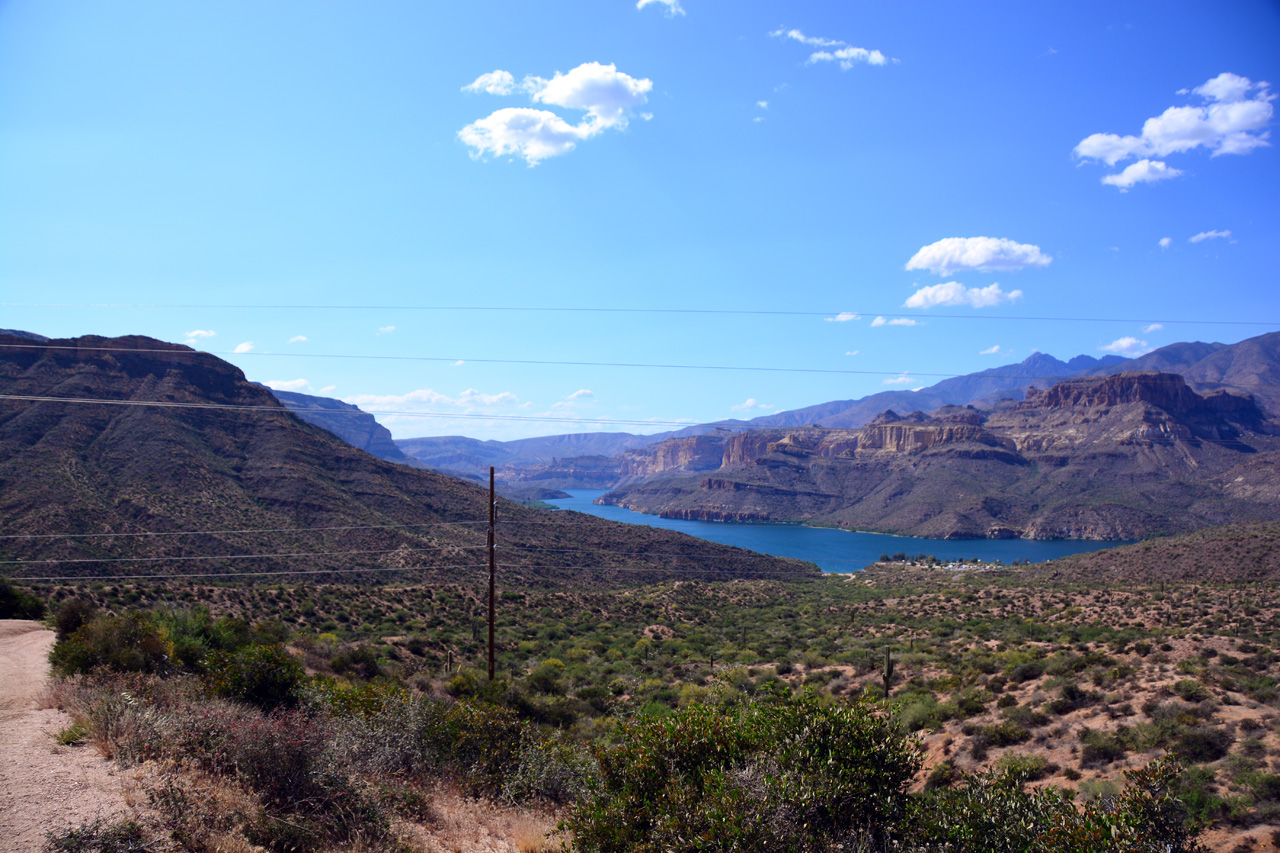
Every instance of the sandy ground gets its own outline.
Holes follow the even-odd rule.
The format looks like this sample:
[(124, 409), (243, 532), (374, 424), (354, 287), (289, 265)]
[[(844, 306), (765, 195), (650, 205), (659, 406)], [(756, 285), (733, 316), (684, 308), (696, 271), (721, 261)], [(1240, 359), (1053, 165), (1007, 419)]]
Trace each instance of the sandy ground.
[(69, 717), (58, 710), (39, 707), (48, 677), (47, 655), (56, 635), (36, 622), (21, 620), (0, 620), (0, 851), (40, 851), (48, 831), (82, 824), (101, 816), (105, 817), (129, 812), (125, 790), (128, 779), (90, 746), (61, 747), (52, 736), (72, 723)]

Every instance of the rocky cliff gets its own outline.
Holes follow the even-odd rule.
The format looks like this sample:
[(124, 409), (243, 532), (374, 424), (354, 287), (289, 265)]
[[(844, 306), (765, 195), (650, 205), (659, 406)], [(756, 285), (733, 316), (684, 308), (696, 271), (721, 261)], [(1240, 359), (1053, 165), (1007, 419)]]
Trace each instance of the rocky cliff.
[(303, 420), (328, 431), (355, 447), (381, 459), (406, 464), (410, 461), (395, 444), (389, 431), (371, 415), (350, 404), (330, 398), (271, 389), (271, 393), (292, 412)]
[(1268, 476), (1280, 460), (1280, 445), (1263, 413), (1250, 397), (1224, 393), (1196, 395), (1179, 375), (1135, 371), (1106, 377), (1069, 380), (1030, 394), (1025, 401), (984, 412), (971, 407), (943, 407), (935, 415), (883, 413), (859, 430), (803, 429), (753, 430), (727, 438), (720, 467), (708, 476), (695, 471), (632, 483), (605, 496), (602, 501), (669, 517), (734, 520), (815, 521), (862, 529), (949, 538), (1000, 537), (1126, 539), (1243, 519), (1280, 517), (1280, 488), (1267, 488)]

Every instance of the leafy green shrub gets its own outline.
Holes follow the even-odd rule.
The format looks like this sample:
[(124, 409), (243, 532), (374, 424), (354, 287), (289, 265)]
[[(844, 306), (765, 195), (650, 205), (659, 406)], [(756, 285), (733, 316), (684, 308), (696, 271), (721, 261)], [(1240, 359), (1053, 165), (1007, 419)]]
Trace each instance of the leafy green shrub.
[(18, 619), (37, 620), (43, 618), (46, 611), (46, 607), (43, 601), (25, 590), (14, 587), (8, 578), (0, 578), (0, 619)]
[(826, 850), (835, 842), (859, 836), (880, 844), (906, 815), (908, 784), (921, 763), (915, 744), (893, 722), (864, 702), (822, 707), (811, 692), (799, 698), (749, 703), (728, 709), (701, 705), (690, 706), (663, 718), (643, 717), (625, 722), (616, 733), (615, 745), (597, 750), (602, 778), (589, 797), (576, 805), (565, 824), (574, 832), (576, 848), (587, 852), (708, 850), (702, 839), (714, 839), (718, 850)]
[(1097, 703), (1101, 698), (1101, 694), (1093, 691), (1086, 691), (1073, 682), (1068, 682), (1062, 686), (1059, 698), (1052, 700), (1045, 705), (1045, 711), (1050, 714), (1061, 715)]
[(1082, 745), (1080, 756), (1082, 767), (1101, 767), (1123, 758), (1128, 753), (1128, 746), (1120, 734), (1113, 732), (1103, 732), (1086, 728), (1081, 731), (1080, 738)]
[(1173, 684), (1173, 691), (1181, 698), (1189, 702), (1198, 703), (1210, 699), (1211, 695), (1206, 687), (1200, 682), (1194, 679), (1183, 679)]
[(167, 674), (172, 671), (172, 647), (167, 638), (146, 613), (133, 613), (127, 616), (98, 616), (83, 624), (64, 640), (56, 642), (49, 656), (54, 673), (65, 676), (89, 672), (100, 667), (119, 672), (137, 672)]
[(75, 597), (62, 603), (56, 612), (54, 618), (54, 624), (56, 632), (56, 641), (60, 642), (65, 640), (86, 623), (91, 620), (96, 613), (96, 607), (90, 602)]
[(243, 701), (265, 710), (296, 706), (299, 697), (298, 692), (305, 677), (304, 669), (280, 646), (266, 646), (252, 645), (233, 652), (214, 652), (204, 663), (205, 674), (204, 681), (209, 692), (216, 696)]
[(1057, 769), (1052, 765), (1041, 755), (1029, 754), (1025, 755), (1009, 752), (1002, 756), (995, 764), (997, 771), (1022, 780), (1028, 782), (1040, 779)]

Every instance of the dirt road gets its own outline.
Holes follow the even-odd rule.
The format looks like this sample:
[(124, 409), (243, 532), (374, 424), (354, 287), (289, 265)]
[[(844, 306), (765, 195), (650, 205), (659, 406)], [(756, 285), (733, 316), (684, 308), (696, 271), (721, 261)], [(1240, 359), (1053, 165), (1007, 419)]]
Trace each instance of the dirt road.
[(52, 736), (72, 723), (69, 717), (58, 710), (39, 707), (49, 671), (47, 656), (55, 635), (36, 622), (21, 620), (0, 620), (0, 851), (27, 853), (40, 850), (49, 830), (86, 823), (96, 817), (127, 812), (123, 776), (91, 746), (59, 747)]

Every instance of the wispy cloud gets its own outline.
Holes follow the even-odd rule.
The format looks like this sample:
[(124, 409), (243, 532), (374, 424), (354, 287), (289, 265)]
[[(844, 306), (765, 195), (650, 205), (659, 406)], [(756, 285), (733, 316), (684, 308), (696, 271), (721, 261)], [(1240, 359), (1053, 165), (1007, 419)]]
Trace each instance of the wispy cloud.
[(1151, 351), (1152, 347), (1145, 341), (1131, 336), (1126, 336), (1104, 345), (1097, 347), (1101, 351), (1131, 357), (1139, 356)]
[(731, 406), (731, 411), (735, 411), (742, 412), (756, 410), (770, 410), (776, 408), (776, 405), (762, 403), (755, 398), (749, 398), (741, 404)]
[(567, 154), (581, 142), (612, 128), (625, 128), (640, 106), (646, 103), (653, 84), (650, 79), (633, 77), (617, 70), (615, 65), (588, 61), (565, 73), (558, 72), (550, 79), (528, 75), (516, 86), (513, 75), (500, 69), (483, 75), (463, 90), (505, 95), (524, 91), (534, 103), (581, 111), (586, 115), (575, 125), (550, 110), (522, 107), (511, 107), (500, 109), (458, 131), (458, 138), (471, 149), (472, 158), (481, 159), (487, 156), (517, 156), (533, 167), (546, 158)]
[(212, 330), (205, 330), (197, 329), (186, 333), (184, 343), (186, 346), (195, 347), (207, 339), (216, 335), (216, 332)]
[(854, 350), (850, 351), (846, 351), (845, 356), (855, 356), (859, 355), (860, 351), (858, 350)]
[(1150, 334), (1164, 329), (1163, 325), (1159, 323), (1154, 323), (1143, 327), (1140, 331), (1144, 334)]
[(1216, 239), (1231, 239), (1231, 230), (1212, 230), (1198, 233), (1187, 240), (1191, 243), (1199, 243), (1207, 240)]
[(824, 48), (810, 54), (806, 64), (813, 64), (830, 62), (837, 63), (843, 71), (847, 71), (859, 64), (882, 66), (899, 60), (889, 58), (879, 50), (853, 46), (842, 40), (810, 36), (797, 29), (780, 28), (770, 33), (770, 36), (793, 41), (811, 47)]
[(678, 0), (637, 0), (636, 9), (643, 9), (647, 6), (654, 5), (659, 6), (664, 8), (664, 14), (669, 18), (686, 15), (685, 11)]
[(918, 250), (906, 264), (906, 270), (927, 270), (939, 276), (949, 276), (962, 271), (995, 271), (1014, 272), (1029, 268), (1044, 268), (1052, 262), (1052, 257), (1044, 254), (1037, 245), (1018, 243), (1009, 239), (985, 237), (953, 237), (939, 240)]
[(310, 391), (311, 387), (306, 379), (300, 378), (292, 380), (269, 380), (262, 383), (273, 390), (302, 393)]
[(1002, 349), (998, 344), (978, 352), (981, 355), (1001, 355), (1006, 354), (1006, 351)]
[(235, 354), (242, 354), (250, 352), (254, 349), (254, 343), (251, 341), (245, 341), (235, 346), (232, 352)]
[(307, 342), (308, 338), (303, 335), (296, 335), (289, 339), (288, 343), (292, 344), (297, 343)]
[(1003, 291), (998, 283), (994, 283), (984, 288), (966, 287), (959, 282), (951, 281), (921, 288), (906, 300), (903, 307), (927, 309), (938, 306), (967, 306), (979, 308), (1014, 302), (1021, 298), (1023, 294), (1021, 290)]
[(1173, 240), (1169, 237), (1162, 237), (1158, 242), (1159, 247), (1163, 250), (1168, 249), (1172, 244)]
[(755, 103), (757, 107), (763, 110), (767, 110), (769, 107), (769, 102), (766, 100), (759, 100)]
[(1072, 151), (1075, 157), (1112, 166), (1134, 157), (1138, 161), (1120, 173), (1105, 176), (1101, 182), (1126, 190), (1138, 183), (1153, 182), (1179, 176), (1182, 172), (1153, 157), (1166, 157), (1204, 147), (1215, 157), (1226, 154), (1245, 155), (1259, 147), (1270, 145), (1268, 128), (1274, 112), (1269, 84), (1262, 81), (1255, 83), (1248, 78), (1225, 72), (1192, 89), (1181, 89), (1177, 94), (1198, 96), (1203, 104), (1169, 107), (1161, 115), (1145, 120), (1140, 135), (1120, 135), (1113, 133), (1095, 133), (1082, 140)]
[(394, 325), (387, 325), (389, 326), (379, 327), (375, 334), (378, 335), (390, 334), (395, 332), (396, 328)]
[(860, 319), (860, 315), (850, 312), (841, 312), (835, 316), (824, 318), (824, 322), (835, 322), (842, 323)]
[(914, 326), (919, 325), (918, 321), (914, 319), (901, 317), (892, 319), (887, 319), (882, 316), (878, 316), (870, 323), (871, 327), (890, 326)]
[(886, 378), (882, 383), (884, 385), (897, 385), (914, 383), (915, 379), (905, 372), (895, 377)]

